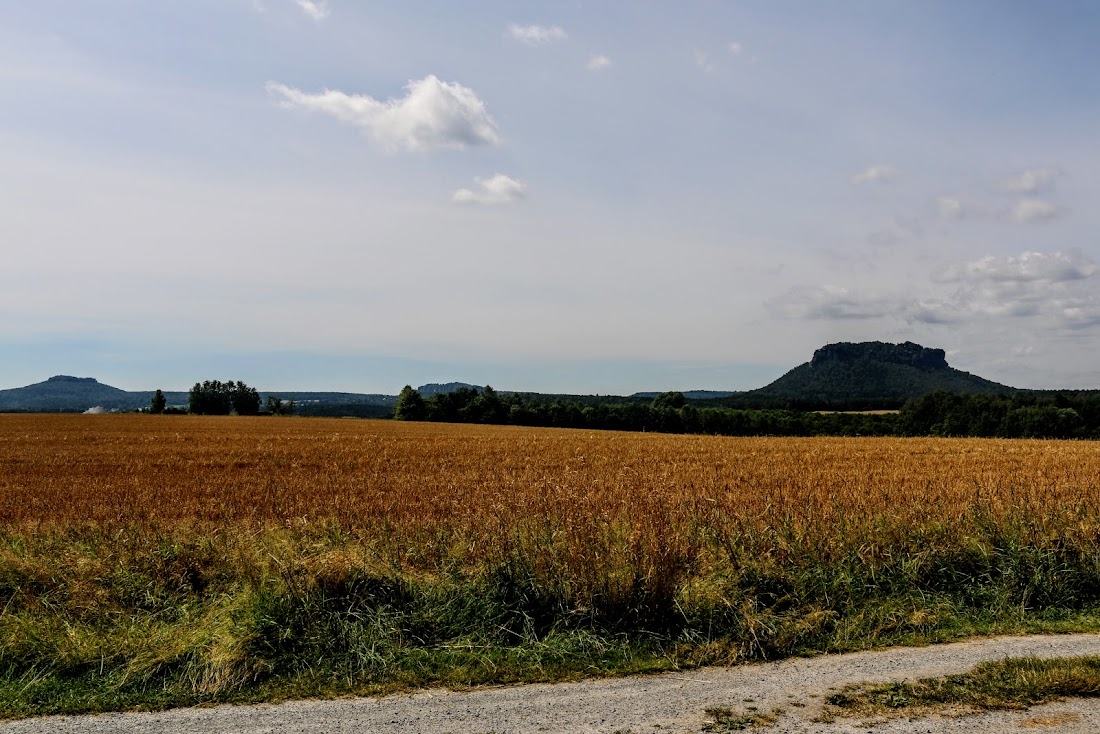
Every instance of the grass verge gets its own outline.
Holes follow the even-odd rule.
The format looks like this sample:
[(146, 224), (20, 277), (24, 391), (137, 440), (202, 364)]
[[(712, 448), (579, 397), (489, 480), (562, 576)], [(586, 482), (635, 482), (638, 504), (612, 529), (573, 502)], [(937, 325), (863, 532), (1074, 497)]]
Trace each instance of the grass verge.
[(1072, 697), (1100, 697), (1100, 657), (1049, 659), (1013, 658), (985, 663), (964, 674), (906, 682), (855, 687), (833, 695), (827, 699), (826, 716), (869, 716), (876, 717), (940, 711), (973, 712), (991, 710), (1023, 710), (1033, 706)]
[(727, 707), (710, 707), (705, 712), (710, 719), (703, 727), (702, 731), (709, 733), (739, 731), (755, 728), (761, 728), (773, 726), (778, 720), (777, 713), (771, 713), (748, 709), (736, 711)]
[(245, 534), (86, 528), (54, 533), (0, 535), (0, 717), (17, 717), (385, 692), (434, 685), (457, 687), (643, 673), (898, 644), (920, 644), (985, 634), (1099, 630), (1096, 591), (1100, 586), (1093, 555), (1066, 544), (1041, 549), (1004, 540), (977, 553), (969, 546), (916, 555), (897, 553), (898, 561), (871, 566), (857, 553), (832, 558), (803, 551), (783, 559), (700, 550), (691, 564), (658, 567), (649, 559), (614, 559), (582, 587), (518, 541), (501, 563), (472, 567), (443, 562), (428, 570), (403, 567), (363, 539), (312, 526), (304, 529), (268, 528)]

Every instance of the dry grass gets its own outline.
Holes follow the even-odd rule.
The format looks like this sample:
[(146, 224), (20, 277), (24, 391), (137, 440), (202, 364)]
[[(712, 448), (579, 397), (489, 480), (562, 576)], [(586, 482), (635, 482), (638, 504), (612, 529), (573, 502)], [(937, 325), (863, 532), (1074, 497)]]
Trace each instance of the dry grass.
[[(1034, 706), (1071, 697), (1094, 698), (1100, 696), (1100, 657), (1042, 659), (1032, 658), (1010, 658), (982, 663), (968, 672), (949, 676), (883, 684), (867, 684), (851, 686), (828, 698), (822, 720), (873, 716), (878, 719), (902, 716), (911, 717), (941, 714), (959, 716), (989, 710), (1026, 710)], [(1075, 720), (1075, 714), (1051, 714), (1028, 719), (1020, 723), (1025, 727), (1050, 726)]]
[(1052, 532), (1094, 534), (1100, 526), (1100, 444), (1081, 442), (991, 440), (796, 438), (729, 438), (364, 421), (127, 416), (0, 416), (0, 524), (7, 529), (121, 524), (162, 529), (175, 526), (239, 527), (334, 520), (343, 529), (408, 546), (409, 561), (435, 561), (442, 545), (461, 535), (465, 560), (474, 563), (500, 556), (503, 543), (521, 529), (587, 543), (595, 536), (621, 532), (627, 544), (677, 554), (707, 532), (781, 553), (785, 540), (846, 547), (848, 537), (921, 526), (966, 534), (977, 509), (995, 518), (1025, 512), (1035, 538)]

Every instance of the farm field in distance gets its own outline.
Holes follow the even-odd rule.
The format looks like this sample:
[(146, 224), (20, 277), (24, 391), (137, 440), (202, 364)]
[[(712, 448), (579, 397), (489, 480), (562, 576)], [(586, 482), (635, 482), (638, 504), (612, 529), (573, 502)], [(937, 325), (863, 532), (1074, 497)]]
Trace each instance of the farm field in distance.
[(126, 415), (86, 416), (0, 415), (0, 717), (378, 691), (434, 684), (469, 685), (639, 672), (1009, 631), (1100, 630), (1100, 443), (967, 439), (735, 438), (353, 420)]

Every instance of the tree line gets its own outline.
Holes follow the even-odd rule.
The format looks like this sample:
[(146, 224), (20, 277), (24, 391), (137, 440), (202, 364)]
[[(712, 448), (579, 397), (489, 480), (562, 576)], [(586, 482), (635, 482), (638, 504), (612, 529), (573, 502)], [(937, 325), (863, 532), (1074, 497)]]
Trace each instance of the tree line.
[(254, 416), (264, 413), (276, 415), (286, 415), (294, 412), (294, 401), (286, 401), (274, 396), (269, 396), (264, 404), (257, 389), (241, 381), (231, 381), (207, 380), (202, 382), (196, 382), (188, 393), (188, 407), (186, 411), (169, 407), (166, 397), (161, 389), (157, 389), (152, 397), (149, 412), (154, 414), (173, 413), (189, 413), (199, 415), (229, 415)]
[(1100, 439), (1100, 395), (1093, 391), (1039, 392), (1022, 392), (1011, 395), (963, 395), (940, 391), (922, 396), (906, 403), (899, 415), (899, 428), (906, 435), (1024, 438), (1067, 438)]
[(564, 400), (545, 401), (518, 394), (501, 395), (489, 387), (482, 390), (466, 388), (425, 398), (409, 385), (399, 395), (394, 414), (397, 420), (492, 424), (674, 433), (700, 433), (724, 435), (893, 435), (893, 415), (843, 413), (823, 414), (786, 410), (748, 410), (702, 407), (690, 403), (678, 392), (660, 394), (650, 402), (631, 402), (588, 404)]
[(398, 398), (393, 417), (398, 420), (511, 425), (744, 436), (768, 435), (783, 436), (932, 436), (1100, 439), (1100, 393), (1019, 393), (1011, 395), (963, 395), (939, 391), (908, 401), (895, 413), (818, 412), (783, 409), (743, 409), (701, 406), (677, 392), (662, 393), (651, 401), (589, 404), (566, 400), (547, 401), (518, 394), (501, 395), (491, 388), (463, 388), (425, 398), (410, 386), (405, 386)]
[[(465, 387), (426, 398), (408, 384), (399, 395), (391, 417), (397, 420), (488, 424), (740, 436), (913, 436), (1100, 439), (1100, 391), (1021, 391), (1008, 395), (970, 395), (938, 391), (907, 401), (897, 413), (821, 412), (783, 408), (748, 409), (723, 407), (706, 400), (689, 401), (679, 392), (662, 393), (650, 400), (582, 396), (552, 397), (516, 393), (500, 394), (492, 388)], [(187, 411), (169, 408), (162, 390), (155, 391), (149, 411), (153, 413), (182, 412), (203, 415), (286, 415), (295, 412), (295, 402), (269, 396), (264, 404), (258, 390), (240, 381), (206, 380), (190, 388)], [(372, 405), (370, 417), (390, 417), (381, 408)], [(345, 415), (349, 406), (333, 405), (333, 415)]]

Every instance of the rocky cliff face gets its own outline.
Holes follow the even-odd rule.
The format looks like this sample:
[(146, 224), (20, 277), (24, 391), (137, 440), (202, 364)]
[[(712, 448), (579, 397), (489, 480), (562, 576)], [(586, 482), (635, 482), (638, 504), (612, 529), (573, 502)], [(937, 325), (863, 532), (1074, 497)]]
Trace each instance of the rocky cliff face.
[(64, 375), (57, 375), (47, 379), (45, 384), (63, 384), (86, 385), (99, 385), (98, 381), (94, 378), (88, 377), (83, 378), (79, 377)]
[(910, 366), (926, 371), (943, 370), (949, 369), (944, 350), (928, 348), (911, 342), (896, 344), (877, 342), (851, 343), (844, 342), (827, 345), (816, 350), (810, 363), (811, 369), (831, 363), (852, 363), (862, 361), (869, 361)]

